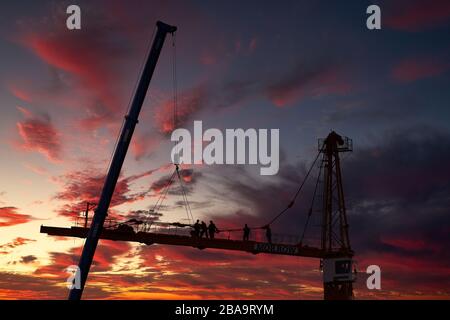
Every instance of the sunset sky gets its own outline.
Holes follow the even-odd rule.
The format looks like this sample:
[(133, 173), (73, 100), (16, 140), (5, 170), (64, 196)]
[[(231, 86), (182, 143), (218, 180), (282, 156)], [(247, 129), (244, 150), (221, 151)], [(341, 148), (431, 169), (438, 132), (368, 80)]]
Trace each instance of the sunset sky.
[[(445, 0), (347, 1), (136, 1), (1, 1), (0, 14), (0, 299), (66, 299), (65, 268), (78, 262), (84, 240), (53, 237), (38, 233), (41, 225), (69, 227), (88, 201), (97, 201), (114, 145), (158, 19), (177, 26), (176, 51), (179, 126), (191, 129), (195, 120), (202, 120), (204, 128), (280, 128), (280, 170), (276, 176), (259, 176), (259, 166), (231, 165), (197, 165), (184, 167), (183, 176), (195, 219), (214, 220), (219, 228), (241, 228), (245, 222), (252, 226), (262, 225), (288, 204), (317, 152), (317, 141), (333, 130), (354, 140), (354, 153), (344, 155), (343, 172), (351, 240), (360, 272), (355, 291), (356, 298), (397, 299), (450, 299), (450, 43), (450, 2)], [(322, 299), (322, 287), (319, 260), (156, 245), (146, 245), (101, 240), (83, 297), (99, 299)], [(159, 60), (112, 202), (111, 216), (135, 216), (136, 211), (152, 208), (174, 167), (170, 163), (170, 134), (173, 127), (173, 39), (169, 34)], [(291, 211), (271, 226), (274, 233), (300, 235), (311, 199), (308, 186)], [(161, 220), (187, 222), (180, 194), (175, 190), (165, 199)], [(82, 9), (82, 30), (69, 31), (66, 27), (66, 6), (77, 3)], [(380, 265), (382, 272), (382, 290), (372, 292), (365, 287), (367, 265)], [(366, 7), (378, 3), (382, 13), (382, 30), (366, 29)], [(313, 225), (309, 233), (312, 239), (320, 230)]]

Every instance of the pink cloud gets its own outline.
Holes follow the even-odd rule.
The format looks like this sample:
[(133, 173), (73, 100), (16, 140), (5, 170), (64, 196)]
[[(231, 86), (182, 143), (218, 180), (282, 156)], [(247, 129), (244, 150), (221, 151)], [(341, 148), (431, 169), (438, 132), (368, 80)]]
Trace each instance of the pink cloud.
[(407, 250), (422, 250), (427, 248), (428, 247), (427, 243), (423, 240), (419, 239), (399, 238), (392, 238), (388, 237), (382, 239), (381, 242), (395, 247)]
[(99, 98), (105, 107), (110, 110), (118, 110), (116, 95), (111, 87), (110, 82), (112, 78), (111, 70), (106, 66), (104, 57), (108, 56), (108, 52), (103, 52), (102, 48), (96, 41), (94, 36), (85, 35), (86, 37), (71, 36), (71, 33), (65, 32), (56, 35), (52, 34), (30, 34), (25, 38), (24, 43), (38, 56), (48, 64), (73, 74), (78, 77), (84, 87), (97, 92)]
[(445, 0), (436, 0), (432, 1), (420, 0), (415, 0), (413, 1), (405, 1), (396, 3), (397, 6), (387, 11), (387, 16), (385, 20), (385, 25), (391, 28), (407, 31), (420, 31), (433, 28), (447, 22), (450, 18), (450, 2)]
[(54, 163), (57, 163), (61, 161), (62, 144), (61, 143), (61, 134), (56, 129), (51, 122), (50, 117), (46, 116), (34, 116), (28, 109), (18, 107), (19, 109), (25, 117), (25, 120), (17, 122), (17, 126), (18, 132), (23, 141), (17, 145), (23, 150), (38, 152), (45, 156), (48, 160)]
[[(84, 101), (83, 110), (87, 113), (87, 117), (81, 123), (85, 128), (94, 129), (107, 124), (117, 118), (117, 114), (123, 111), (124, 98), (117, 86), (120, 78), (118, 74), (123, 75), (120, 69), (127, 53), (128, 47), (121, 44), (117, 40), (112, 38), (111, 33), (121, 38), (122, 34), (114, 30), (106, 30), (99, 25), (95, 24), (83, 31), (77, 32), (69, 32), (63, 27), (42, 23), (31, 29), (25, 30), (17, 37), (16, 41), (28, 49), (45, 63), (57, 70), (66, 74), (70, 80), (72, 95), (75, 90), (78, 97)], [(18, 97), (30, 102), (30, 97), (13, 86), (10, 90)], [(49, 98), (40, 93), (40, 97)], [(50, 98), (56, 99), (53, 94)], [(67, 104), (73, 104), (72, 100)]]
[(41, 175), (46, 175), (48, 173), (47, 169), (41, 166), (36, 165), (28, 163), (26, 163), (25, 162), (24, 167), (28, 169), (36, 174)]
[(450, 64), (442, 62), (438, 60), (430, 58), (408, 58), (398, 63), (392, 70), (392, 77), (396, 80), (400, 82), (411, 82), (425, 78), (437, 76), (445, 72), (450, 66)]
[[(116, 260), (118, 256), (125, 254), (130, 250), (131, 246), (128, 242), (120, 242), (105, 240), (101, 240), (97, 248), (94, 258), (92, 268), (92, 272), (109, 270)], [(67, 253), (53, 252), (50, 253), (51, 257), (51, 263), (40, 267), (35, 270), (34, 274), (42, 276), (49, 275), (53, 276), (56, 275), (64, 274), (64, 270), (71, 265), (78, 263), (81, 248), (75, 247), (70, 249)]]
[[(177, 106), (177, 126), (183, 126), (191, 115), (199, 111), (205, 107), (205, 103), (207, 99), (207, 92), (205, 87), (199, 86), (185, 91), (179, 96)], [(158, 128), (161, 133), (168, 134), (174, 129), (174, 105), (172, 100), (169, 99), (156, 107), (154, 119)]]
[(10, 92), (17, 98), (21, 100), (29, 103), (33, 101), (32, 100), (30, 93), (25, 90), (14, 85), (10, 85), (9, 88)]
[[(81, 212), (85, 210), (86, 202), (97, 203), (103, 186), (105, 177), (104, 174), (99, 174), (97, 170), (91, 169), (69, 172), (59, 177), (55, 178), (55, 182), (62, 184), (62, 190), (55, 195), (54, 199), (66, 202), (58, 209), (58, 214), (65, 216), (76, 217)], [(151, 175), (160, 168), (146, 171), (140, 174), (119, 179), (117, 183), (110, 207), (112, 208), (125, 203), (131, 203), (143, 199), (149, 192), (149, 190), (142, 191), (133, 193), (131, 189), (131, 184), (137, 180)]]
[(0, 207), (0, 227), (7, 227), (16, 225), (26, 223), (32, 220), (32, 216), (18, 213), (16, 207)]
[(136, 160), (140, 160), (141, 159), (155, 150), (159, 145), (159, 140), (152, 135), (145, 135), (137, 133), (135, 133), (131, 142), (131, 150)]

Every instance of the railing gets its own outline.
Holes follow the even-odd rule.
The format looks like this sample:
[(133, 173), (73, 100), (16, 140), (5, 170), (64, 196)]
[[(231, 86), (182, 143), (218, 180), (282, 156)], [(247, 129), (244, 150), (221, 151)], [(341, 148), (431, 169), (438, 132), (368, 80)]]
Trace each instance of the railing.
[[(349, 137), (342, 136), (343, 142), (343, 144), (337, 146), (338, 151), (343, 152), (349, 152), (353, 151), (353, 143), (352, 139), (348, 138)], [(318, 140), (318, 149), (319, 151), (323, 151), (325, 147), (324, 144), (326, 140), (326, 138), (321, 138), (319, 139)]]
[[(170, 223), (155, 222), (150, 224), (130, 225), (135, 232), (142, 232), (164, 234), (171, 235), (186, 236), (191, 237), (192, 235), (193, 228), (185, 225), (177, 225)], [(301, 239), (299, 235), (272, 233), (271, 242), (283, 244), (296, 245), (300, 243)], [(239, 241), (243, 240), (243, 230), (236, 230), (238, 229), (219, 231), (219, 232), (215, 234), (215, 239), (222, 239)], [(252, 229), (249, 236), (249, 241), (268, 242), (265, 229)], [(106, 220), (104, 225), (105, 229), (113, 229), (117, 228), (119, 224), (117, 220), (111, 218)], [(78, 217), (75, 221), (75, 226), (80, 227), (84, 227), (86, 222), (85, 217)], [(88, 217), (87, 227), (90, 227), (92, 219)]]
[[(135, 232), (142, 231), (152, 233), (157, 233), (173, 235), (188, 236), (192, 236), (191, 233), (194, 229), (190, 227), (182, 227), (174, 225), (169, 224), (165, 225), (153, 224), (152, 225), (142, 226), (135, 228)], [(294, 244), (298, 244), (302, 238), (297, 235), (290, 235), (286, 234), (272, 233), (272, 243)], [(215, 234), (215, 239), (239, 240), (243, 240), (243, 230), (241, 231), (236, 230), (230, 231), (222, 231), (221, 232), (219, 228), (219, 232)], [(267, 242), (266, 231), (263, 229), (255, 229), (250, 231), (249, 239), (250, 241)]]
[[(85, 227), (86, 225), (86, 218), (84, 217), (79, 216), (75, 218), (75, 226), (78, 227)], [(107, 218), (105, 221), (104, 227), (107, 228), (111, 228), (118, 224), (118, 221), (115, 219), (111, 218)], [(89, 228), (91, 224), (92, 220), (92, 218), (88, 218), (87, 221), (87, 227)]]

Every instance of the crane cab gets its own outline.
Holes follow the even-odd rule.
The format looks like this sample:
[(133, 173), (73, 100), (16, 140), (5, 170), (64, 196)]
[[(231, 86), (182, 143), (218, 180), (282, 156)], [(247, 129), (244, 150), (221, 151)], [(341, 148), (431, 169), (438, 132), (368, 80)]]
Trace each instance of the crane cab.
[(355, 274), (353, 270), (354, 263), (351, 258), (330, 258), (322, 260), (323, 282), (325, 283), (348, 282), (352, 282), (356, 280)]

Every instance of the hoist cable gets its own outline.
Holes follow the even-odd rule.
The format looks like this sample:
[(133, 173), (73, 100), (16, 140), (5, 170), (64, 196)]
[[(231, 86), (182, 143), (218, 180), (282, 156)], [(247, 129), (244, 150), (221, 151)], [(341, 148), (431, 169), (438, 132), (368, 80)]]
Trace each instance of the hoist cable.
[(284, 209), (280, 212), (268, 223), (265, 225), (268, 226), (270, 225), (274, 222), (282, 215), (291, 208), (294, 204), (296, 200), (296, 199), (300, 193), (317, 161), (321, 153), (321, 151), (319, 151), (311, 166), (307, 172), (300, 186), (294, 196), (292, 200), (285, 209)]
[(172, 70), (173, 92), (173, 106), (174, 112), (173, 117), (173, 130), (177, 129), (178, 123), (178, 113), (177, 115), (178, 109), (178, 90), (177, 69), (177, 63), (176, 42), (176, 33), (172, 33), (172, 45), (173, 49), (172, 56)]
[[(176, 33), (172, 33), (172, 79), (173, 101), (173, 125), (172, 132), (176, 130), (178, 126), (178, 91), (177, 68), (177, 63), (176, 40)], [(177, 143), (178, 142), (174, 141), (173, 154), (173, 163), (177, 166), (179, 163), (179, 157)]]
[(157, 213), (161, 207), (163, 201), (167, 194), (171, 184), (172, 184), (175, 173), (175, 170), (170, 177), (166, 184), (163, 188), (154, 206), (153, 205), (153, 209), (149, 210), (147, 217), (148, 217), (147, 220), (151, 219), (150, 218), (150, 213)]
[(300, 241), (301, 244), (303, 242), (307, 227), (309, 223), (312, 213), (316, 195), (321, 176), (322, 168), (322, 166), (320, 166), (320, 167), (317, 179), (314, 190), (310, 208), (309, 209), (307, 218)]
[(182, 178), (178, 170), (178, 165), (177, 168), (177, 172), (178, 178), (180, 182), (181, 189), (183, 198), (185, 203), (185, 207), (188, 219), (189, 220), (190, 220), (192, 224), (194, 221), (194, 219), (187, 196), (186, 192), (184, 187)]
[(166, 199), (169, 192), (170, 188), (173, 183), (173, 181), (175, 177), (175, 173), (173, 173), (164, 192), (164, 193), (161, 198), (161, 200), (157, 209), (159, 211), (161, 209), (163, 201)]

